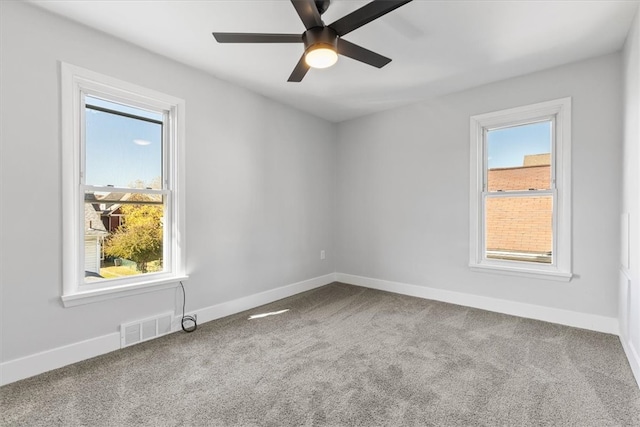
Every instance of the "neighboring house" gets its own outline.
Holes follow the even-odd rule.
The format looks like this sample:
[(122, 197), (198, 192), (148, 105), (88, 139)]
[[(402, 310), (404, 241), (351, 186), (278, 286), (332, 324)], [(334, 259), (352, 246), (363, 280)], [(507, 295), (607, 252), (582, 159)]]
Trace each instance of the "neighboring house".
[[(116, 193), (114, 192), (97, 196), (93, 195), (94, 207), (99, 213), (103, 224), (107, 232), (112, 233), (116, 231), (124, 222), (124, 215), (121, 208), (125, 204), (137, 204), (141, 203), (140, 198), (136, 199), (133, 193)], [(147, 203), (158, 204), (162, 204), (162, 196), (146, 195)], [(86, 202), (89, 199), (85, 198)]]
[[(486, 228), (486, 240), (487, 256), (492, 258), (515, 259), (524, 259), (547, 263), (551, 262), (552, 246), (552, 197), (502, 197), (488, 199), (487, 203)], [(489, 191), (501, 191), (539, 189), (550, 189), (550, 154), (525, 155), (523, 166), (515, 167), (489, 169), (488, 174)]]
[(121, 210), (122, 204), (107, 204), (100, 207), (105, 206), (103, 210), (102, 208), (100, 214), (102, 222), (104, 226), (109, 233), (114, 232), (122, 225), (123, 221), (123, 214)]
[(118, 229), (122, 225), (124, 218), (122, 212), (122, 203), (106, 203), (105, 200), (114, 201), (121, 201), (123, 202), (127, 200), (131, 197), (131, 193), (110, 193), (101, 200), (100, 206), (99, 204), (100, 216), (105, 227), (108, 232), (112, 233)]
[(99, 215), (91, 204), (85, 202), (85, 253), (84, 262), (85, 276), (92, 276), (99, 275), (102, 255), (102, 242), (108, 233), (103, 224)]
[[(107, 232), (111, 233), (116, 231), (123, 222), (123, 215), (121, 211), (122, 202), (127, 200), (131, 197), (131, 193), (109, 193), (96, 196), (95, 194), (91, 195), (94, 202), (93, 206), (100, 216), (102, 222)], [(88, 201), (86, 197), (84, 201)]]

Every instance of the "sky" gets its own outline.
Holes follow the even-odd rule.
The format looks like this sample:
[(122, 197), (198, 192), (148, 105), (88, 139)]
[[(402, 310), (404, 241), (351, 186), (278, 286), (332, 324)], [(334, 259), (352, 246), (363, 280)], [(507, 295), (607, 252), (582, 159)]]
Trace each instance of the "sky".
[[(85, 136), (86, 140), (85, 165), (86, 175), (85, 184), (101, 186), (131, 187), (138, 179), (148, 185), (162, 175), (162, 125), (87, 108)], [(161, 121), (161, 114), (116, 104), (87, 96), (85, 103)]]
[(551, 121), (530, 124), (489, 131), (487, 137), (488, 168), (497, 168), (519, 166), (523, 165), (524, 156), (528, 154), (535, 154), (550, 153), (551, 147)]

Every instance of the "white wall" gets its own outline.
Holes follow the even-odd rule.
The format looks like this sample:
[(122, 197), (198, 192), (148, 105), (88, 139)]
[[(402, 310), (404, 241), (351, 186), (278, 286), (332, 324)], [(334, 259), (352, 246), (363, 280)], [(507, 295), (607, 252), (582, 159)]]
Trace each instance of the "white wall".
[(623, 180), (622, 215), (629, 217), (629, 228), (623, 227), (621, 241), (629, 241), (627, 262), (621, 262), (620, 279), (619, 319), (620, 325), (620, 337), (638, 382), (640, 385), (640, 173), (640, 32), (640, 10), (636, 15), (635, 20), (627, 39), (623, 53), (624, 112)]
[[(61, 170), (59, 61), (63, 61), (186, 99), (187, 254), (188, 258), (187, 310), (208, 307), (321, 276), (334, 272), (333, 233), (336, 138), (335, 125), (282, 105), (172, 61), (21, 2), (2, 2), (0, 44), (1, 58), (1, 224), (1, 363), (117, 332), (121, 323), (181, 308), (181, 295), (173, 289), (70, 308), (61, 305)], [(328, 258), (321, 262), (319, 254), (324, 248)]]
[[(502, 307), (509, 313), (508, 304), (513, 301), (516, 313), (524, 304), (567, 312), (589, 315), (606, 323), (601, 329), (615, 331), (617, 323), (617, 274), (619, 262), (619, 224), (621, 141), (621, 58), (618, 53), (488, 85), (426, 102), (342, 123), (338, 130), (338, 191), (337, 272), (362, 278), (357, 280), (365, 284), (391, 283), (388, 288), (408, 289), (419, 295), (420, 287), (477, 296), (481, 299), (508, 300)], [(572, 137), (573, 197), (573, 265), (574, 279), (568, 283), (524, 278), (488, 273), (471, 272), (468, 267), (469, 241), (469, 116), (569, 96), (573, 99)], [(441, 291), (421, 295), (444, 295)]]

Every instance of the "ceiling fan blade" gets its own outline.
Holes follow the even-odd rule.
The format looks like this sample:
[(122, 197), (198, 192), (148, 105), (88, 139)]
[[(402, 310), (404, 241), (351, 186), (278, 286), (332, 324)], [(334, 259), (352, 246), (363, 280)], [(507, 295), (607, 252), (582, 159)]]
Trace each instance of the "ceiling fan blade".
[(310, 68), (307, 64), (305, 60), (305, 55), (303, 54), (293, 71), (288, 79), (288, 82), (301, 82), (304, 77)]
[(323, 27), (324, 25), (314, 0), (291, 0), (292, 3), (307, 30), (314, 27)]
[(343, 36), (356, 29), (408, 3), (413, 0), (375, 0), (327, 26), (335, 30), (339, 36)]
[(391, 62), (391, 59), (364, 48), (358, 45), (349, 42), (343, 39), (339, 38), (337, 42), (337, 50), (339, 54), (343, 55), (378, 68), (381, 68), (390, 62)]
[(299, 34), (275, 34), (253, 33), (229, 33), (213, 32), (214, 39), (220, 43), (303, 43), (302, 36)]

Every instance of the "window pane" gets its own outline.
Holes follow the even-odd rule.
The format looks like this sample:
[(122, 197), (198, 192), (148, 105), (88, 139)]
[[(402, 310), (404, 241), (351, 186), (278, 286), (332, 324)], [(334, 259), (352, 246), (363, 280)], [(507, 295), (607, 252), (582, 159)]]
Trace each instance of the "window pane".
[(551, 189), (551, 157), (552, 135), (551, 121), (542, 122), (487, 131), (487, 135), (488, 191), (497, 191)]
[(485, 201), (486, 258), (526, 261), (542, 263), (551, 263), (553, 243), (552, 236), (552, 196), (525, 196), (521, 197), (487, 197)]
[(85, 192), (85, 258), (85, 283), (126, 276), (130, 276), (163, 271), (163, 238), (165, 198), (158, 194), (119, 193)]
[(85, 183), (89, 185), (140, 188), (161, 188), (162, 178), (162, 115), (135, 108), (109, 102), (90, 97), (85, 97)]

